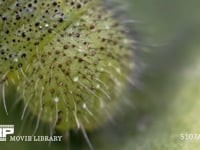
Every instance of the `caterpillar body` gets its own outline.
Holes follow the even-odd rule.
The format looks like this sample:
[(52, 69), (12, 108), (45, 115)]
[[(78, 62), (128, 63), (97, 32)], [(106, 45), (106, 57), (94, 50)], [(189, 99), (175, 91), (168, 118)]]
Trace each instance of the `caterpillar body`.
[(134, 67), (132, 47), (132, 42), (128, 37), (125, 28), (112, 17), (112, 12), (104, 8), (102, 3), (97, 0), (7, 0), (0, 0), (0, 85), (2, 90), (1, 94), (6, 112), (7, 112), (5, 90), (9, 90), (10, 84), (14, 84), (18, 93), (24, 101), (24, 108), (22, 111), (22, 120), (27, 110), (38, 117), (38, 122), (41, 120), (50, 124), (61, 131), (65, 131), (72, 128), (76, 128), (93, 129), (104, 123), (113, 113), (118, 106), (121, 100), (119, 95), (122, 95), (128, 80), (127, 79)]

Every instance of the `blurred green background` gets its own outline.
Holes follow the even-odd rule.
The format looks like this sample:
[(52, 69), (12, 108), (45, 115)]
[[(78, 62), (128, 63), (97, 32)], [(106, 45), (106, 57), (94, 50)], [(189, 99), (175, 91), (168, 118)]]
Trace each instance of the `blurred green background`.
[[(138, 63), (141, 68), (137, 71), (135, 80), (137, 84), (135, 86), (131, 86), (128, 95), (133, 105), (132, 107), (122, 106), (124, 110), (122, 113), (116, 115), (113, 123), (108, 123), (103, 127), (88, 134), (95, 149), (96, 150), (168, 150), (192, 150), (199, 149), (200, 145), (200, 140), (180, 140), (180, 134), (185, 133), (195, 133), (200, 134), (200, 123), (199, 119), (200, 107), (200, 48), (200, 15), (200, 1), (194, 0), (187, 1), (181, 0), (128, 0), (120, 2), (124, 4), (121, 7), (125, 8), (127, 14), (134, 23), (129, 25), (133, 30), (137, 31), (139, 50), (137, 54)], [(56, 143), (52, 143), (50, 147), (47, 143), (40, 143), (22, 142), (24, 143), (10, 142), (0, 143), (0, 149), (10, 150), (14, 148), (17, 150), (47, 149), (58, 150), (85, 150), (89, 149), (81, 133), (72, 132), (68, 142)], [(14, 110), (9, 117), (5, 116), (4, 110), (0, 109), (1, 124), (15, 124), (16, 131), (20, 131), (22, 124), (20, 120), (21, 112)], [(30, 135), (35, 125), (31, 121), (24, 123), (23, 131), (23, 135)], [(46, 125), (37, 132), (37, 135), (43, 135)], [(9, 100), (11, 100), (14, 96), (11, 92)], [(12, 106), (14, 102), (8, 101), (9, 105)], [(17, 104), (20, 111), (21, 105)]]

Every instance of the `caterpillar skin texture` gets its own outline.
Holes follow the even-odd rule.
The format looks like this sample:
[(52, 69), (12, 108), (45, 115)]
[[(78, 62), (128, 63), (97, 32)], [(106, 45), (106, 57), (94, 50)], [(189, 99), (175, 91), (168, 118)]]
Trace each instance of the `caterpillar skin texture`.
[(131, 42), (127, 37), (126, 30), (116, 20), (112, 18), (112, 13), (104, 8), (102, 3), (96, 0), (4, 0), (0, 0), (0, 81), (3, 88), (9, 90), (9, 86), (13, 83), (16, 87), (18, 92), (24, 101), (24, 108), (22, 116), (29, 111), (38, 117), (38, 121), (41, 120), (48, 122), (54, 127), (63, 131), (73, 128), (80, 128), (81, 125), (86, 129), (96, 128), (108, 119), (115, 111), (121, 99), (120, 98), (127, 83), (127, 78), (133, 68)]

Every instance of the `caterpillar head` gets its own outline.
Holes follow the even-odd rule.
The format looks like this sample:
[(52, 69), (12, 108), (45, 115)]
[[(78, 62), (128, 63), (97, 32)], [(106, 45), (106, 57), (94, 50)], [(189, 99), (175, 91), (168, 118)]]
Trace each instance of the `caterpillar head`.
[(48, 122), (58, 129), (63, 130), (67, 130), (71, 128), (78, 128), (82, 125), (87, 129), (91, 129), (100, 125), (110, 117), (118, 106), (121, 99), (120, 98), (127, 82), (127, 78), (133, 68), (131, 42), (128, 38), (125, 29), (116, 20), (112, 18), (112, 13), (104, 8), (97, 0), (55, 0), (51, 1), (41, 0), (8, 0), (6, 1), (0, 1), (0, 32), (1, 36), (0, 41), (0, 77), (2, 85), (12, 83), (16, 85), (18, 92), (24, 100), (25, 106), (23, 113), (28, 109), (41, 120)]

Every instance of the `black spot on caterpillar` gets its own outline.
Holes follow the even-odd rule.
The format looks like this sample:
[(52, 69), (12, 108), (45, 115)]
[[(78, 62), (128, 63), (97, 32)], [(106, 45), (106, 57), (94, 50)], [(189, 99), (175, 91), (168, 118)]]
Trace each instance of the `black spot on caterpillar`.
[(72, 128), (87, 129), (93, 129), (104, 123), (113, 113), (122, 99), (118, 98), (122, 95), (129, 78), (130, 72), (134, 68), (132, 47), (132, 41), (127, 37), (126, 29), (112, 17), (112, 13), (106, 9), (96, 0), (80, 0), (76, 1), (70, 0), (52, 0), (54, 1), (36, 0), (0, 0), (0, 82), (5, 110), (8, 113), (6, 106), (6, 99), (5, 90), (8, 89), (10, 84), (14, 84), (18, 92), (24, 101), (24, 108), (22, 111), (22, 120), (28, 110), (38, 117), (35, 131), (37, 130), (40, 120), (47, 122), (59, 130), (64, 131)]

